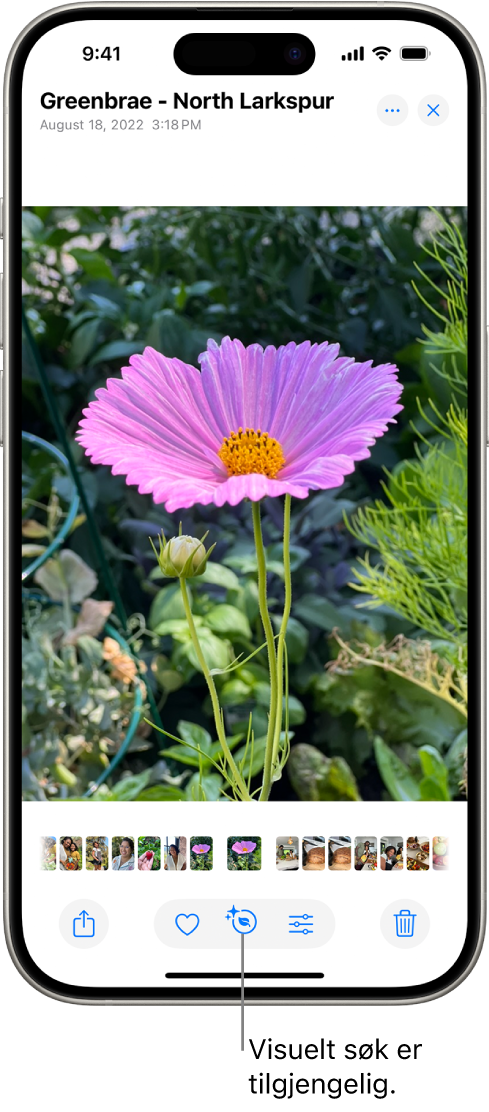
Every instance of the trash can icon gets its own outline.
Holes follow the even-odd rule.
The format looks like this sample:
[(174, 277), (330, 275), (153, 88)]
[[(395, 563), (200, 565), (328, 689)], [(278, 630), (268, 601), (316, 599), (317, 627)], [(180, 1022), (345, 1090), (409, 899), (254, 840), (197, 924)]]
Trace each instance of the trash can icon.
[(406, 909), (394, 914), (396, 921), (396, 933), (397, 937), (404, 938), (413, 937), (416, 914)]

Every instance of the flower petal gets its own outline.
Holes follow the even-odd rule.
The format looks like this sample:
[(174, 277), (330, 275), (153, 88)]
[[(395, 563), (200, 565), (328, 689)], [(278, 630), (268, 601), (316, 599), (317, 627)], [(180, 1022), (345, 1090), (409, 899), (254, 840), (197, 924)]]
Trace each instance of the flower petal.
[[(199, 503), (219, 506), (286, 494), (305, 499), (310, 490), (340, 486), (357, 461), (368, 457), (370, 448), (402, 408), (398, 403), (402, 389), (395, 366), (358, 363), (347, 357), (340, 357), (338, 344), (289, 343), (281, 348), (248, 346), (226, 336), (220, 346), (210, 339), (207, 351), (200, 356), (201, 371), (177, 359), (170, 359), (150, 348), (130, 358), (130, 366), (122, 369), (122, 379), (110, 379), (85, 411), (76, 436), (94, 463), (110, 465), (114, 474), (125, 474), (127, 482), (152, 495), (156, 503), (165, 503), (169, 512)], [(242, 427), (265, 431), (280, 443), (286, 463), (273, 479), (259, 473), (230, 476), (218, 454), (225, 437)]]

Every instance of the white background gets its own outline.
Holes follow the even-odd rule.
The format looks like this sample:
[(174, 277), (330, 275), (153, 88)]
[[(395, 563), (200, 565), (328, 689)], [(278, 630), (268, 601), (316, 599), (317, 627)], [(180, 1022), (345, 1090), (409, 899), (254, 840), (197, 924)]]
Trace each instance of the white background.
[[(277, 1104), (273, 1097), (251, 1098), (247, 1077), (269, 1068), (273, 1076), (288, 1076), (292, 1069), (297, 1077), (332, 1076), (359, 1077), (361, 1064), (337, 1062), (255, 1062), (250, 1050), (239, 1053), (239, 1012), (237, 1008), (167, 1009), (97, 1007), (78, 1008), (46, 999), (27, 986), (15, 970), (4, 947), (0, 956), (2, 1036), (2, 1087), (6, 1108), (81, 1112), (87, 1108), (99, 1112), (111, 1107), (123, 1112), (143, 1107), (145, 1112), (167, 1107), (184, 1112), (205, 1107), (243, 1109)], [(488, 960), (486, 948), (473, 974), (455, 992), (438, 1001), (412, 1007), (246, 1008), (246, 1032), (256, 1043), (270, 1036), (274, 1042), (317, 1042), (322, 1036), (335, 1042), (339, 1050), (346, 1042), (369, 1043), (377, 1036), (394, 1052), (388, 1063), (365, 1062), (362, 1067), (374, 1076), (388, 1077), (390, 1092), (384, 1104), (399, 1112), (427, 1112), (435, 1106), (446, 1112), (464, 1107), (478, 1111), (487, 1103), (487, 1020)], [(20, 0), (3, 8), (1, 52), (5, 60), (11, 43), (27, 22), (43, 10), (38, 0)], [(480, 0), (446, 1), (445, 8), (464, 22), (487, 57), (487, 8)], [(398, 1043), (423, 1043), (417, 1062), (402, 1062), (395, 1056)], [(371, 1108), (381, 1103), (372, 1096), (344, 1096), (339, 1104)], [(293, 1100), (309, 1107), (316, 1101), (329, 1105), (328, 1098), (296, 1095)], [(368, 948), (368, 940), (359, 929), (357, 944)]]

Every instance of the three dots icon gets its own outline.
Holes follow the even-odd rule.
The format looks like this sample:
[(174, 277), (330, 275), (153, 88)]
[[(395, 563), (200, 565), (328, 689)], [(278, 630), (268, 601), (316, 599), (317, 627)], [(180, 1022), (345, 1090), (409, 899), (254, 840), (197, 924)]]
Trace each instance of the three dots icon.
[(403, 98), (397, 95), (392, 94), (382, 98), (377, 107), (377, 111), (379, 119), (388, 126), (395, 126), (401, 124), (407, 119), (408, 113), (408, 104)]

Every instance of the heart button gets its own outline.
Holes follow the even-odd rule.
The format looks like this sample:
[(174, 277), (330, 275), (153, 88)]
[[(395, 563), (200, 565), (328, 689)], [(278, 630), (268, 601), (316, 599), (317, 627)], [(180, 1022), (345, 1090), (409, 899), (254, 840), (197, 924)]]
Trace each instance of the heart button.
[(175, 917), (175, 924), (180, 931), (187, 936), (191, 935), (198, 927), (200, 920), (198, 915), (192, 913), (187, 915), (182, 912)]

